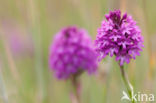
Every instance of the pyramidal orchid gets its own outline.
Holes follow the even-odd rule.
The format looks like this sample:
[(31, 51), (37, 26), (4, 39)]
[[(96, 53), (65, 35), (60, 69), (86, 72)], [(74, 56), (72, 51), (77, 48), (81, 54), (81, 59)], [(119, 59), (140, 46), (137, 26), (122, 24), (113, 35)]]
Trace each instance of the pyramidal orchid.
[(111, 57), (115, 56), (116, 60), (119, 64), (122, 76), (123, 79), (129, 93), (129, 95), (130, 97), (132, 93), (130, 84), (128, 80), (125, 75), (124, 68), (124, 63), (126, 63), (128, 64), (131, 60), (137, 58), (135, 57), (140, 55), (140, 51), (142, 51), (143, 45), (143, 38), (141, 34), (141, 31), (134, 20), (133, 20), (131, 16), (126, 14), (126, 13), (122, 15), (121, 14), (120, 10), (114, 10), (116, 11), (111, 11), (110, 13), (105, 15), (106, 20), (103, 20), (100, 28), (98, 28), (97, 32), (97, 36), (95, 41), (96, 49), (96, 50), (98, 54), (98, 59), (101, 60), (105, 58), (105, 57), (109, 55)]
[(70, 26), (72, 27), (67, 27), (62, 29), (61, 31), (57, 33), (52, 44), (50, 48), (50, 53), (49, 64), (52, 70), (54, 70), (55, 76), (59, 79), (67, 79), (72, 76), (75, 75), (79, 74), (81, 72), (86, 71), (90, 74), (95, 72), (97, 67), (96, 54), (93, 47), (91, 39), (86, 31), (86, 30), (78, 28), (74, 26)]
[[(59, 79), (65, 79), (63, 80), (69, 79), (72, 81), (73, 85), (77, 90), (78, 88), (77, 77), (83, 72), (87, 72), (90, 74), (96, 72), (97, 66), (97, 55), (92, 44), (92, 41), (86, 30), (84, 29), (79, 28), (75, 26), (69, 26), (71, 27), (66, 27), (61, 30), (56, 34), (52, 44), (50, 47), (50, 51), (49, 62), (50, 67), (54, 72), (55, 76)], [(76, 91), (76, 97), (78, 97), (78, 91)]]
[(122, 16), (120, 11), (118, 10), (111, 12), (110, 13), (105, 15), (106, 19), (107, 20), (103, 20), (100, 29), (99, 27), (97, 32), (98, 32), (95, 43), (96, 43), (96, 51), (98, 52), (100, 60), (106, 57), (108, 55), (117, 57), (116, 58), (116, 60), (120, 62), (120, 66), (123, 66), (125, 62), (128, 63), (129, 63), (131, 59), (133, 59), (137, 58), (135, 57), (140, 55), (140, 51), (142, 51), (143, 43), (143, 38), (141, 35), (141, 31), (134, 20), (133, 20), (131, 16), (127, 15), (126, 13)]

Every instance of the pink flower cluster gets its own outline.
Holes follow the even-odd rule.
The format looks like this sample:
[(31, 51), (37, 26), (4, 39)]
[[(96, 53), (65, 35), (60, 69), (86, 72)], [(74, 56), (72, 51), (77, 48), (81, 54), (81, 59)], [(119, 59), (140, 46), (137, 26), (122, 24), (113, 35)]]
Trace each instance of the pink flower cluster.
[(81, 73), (83, 71), (88, 71), (88, 73), (93, 73), (96, 71), (97, 65), (97, 56), (92, 44), (91, 39), (85, 29), (78, 28), (74, 26), (72, 26), (70, 27), (63, 28), (60, 32), (59, 31), (56, 35), (50, 49), (50, 55), (49, 62), (51, 69), (53, 69), (55, 74), (58, 79), (66, 79), (73, 75)]
[(128, 63), (129, 63), (132, 58), (135, 59), (137, 55), (138, 56), (140, 55), (140, 51), (142, 51), (143, 43), (143, 38), (141, 34), (141, 31), (134, 20), (133, 20), (131, 16), (127, 15), (126, 13), (122, 16), (120, 11), (118, 10), (112, 12), (112, 11), (108, 14), (105, 15), (106, 19), (107, 20), (103, 20), (101, 26), (98, 30), (97, 32), (98, 32), (95, 42), (96, 46), (96, 51), (98, 52), (99, 56), (99, 60), (103, 59), (104, 58), (108, 55), (112, 56), (115, 55), (117, 61), (119, 61), (121, 67), (125, 62)]

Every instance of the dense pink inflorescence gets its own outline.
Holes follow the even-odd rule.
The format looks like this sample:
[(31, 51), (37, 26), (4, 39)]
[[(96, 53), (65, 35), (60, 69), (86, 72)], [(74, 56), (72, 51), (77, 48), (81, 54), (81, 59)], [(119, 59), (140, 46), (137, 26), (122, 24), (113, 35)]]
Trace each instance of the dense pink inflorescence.
[(50, 55), (49, 62), (51, 69), (53, 69), (57, 78), (60, 79), (66, 79), (70, 77), (71, 75), (75, 75), (78, 74), (78, 73), (86, 70), (89, 73), (93, 73), (96, 71), (97, 65), (97, 56), (95, 51), (94, 50), (91, 39), (86, 31), (83, 29), (78, 28), (74, 26), (72, 26), (70, 27), (63, 28), (60, 32), (59, 31), (56, 35), (50, 49)]
[(114, 55), (116, 56), (116, 60), (120, 62), (120, 66), (122, 66), (125, 62), (128, 63), (129, 63), (132, 58), (135, 59), (138, 54), (139, 57), (140, 53), (138, 52), (142, 51), (143, 43), (143, 38), (141, 34), (141, 31), (134, 20), (133, 20), (131, 16), (130, 16), (125, 13), (122, 17), (120, 10), (116, 10), (114, 11), (112, 13), (112, 11), (108, 14), (105, 15), (106, 19), (107, 20), (103, 20), (100, 28), (98, 28), (98, 33), (95, 41), (96, 47), (96, 51), (98, 52), (99, 56), (99, 60), (103, 59), (104, 58), (108, 55), (109, 55), (112, 57)]

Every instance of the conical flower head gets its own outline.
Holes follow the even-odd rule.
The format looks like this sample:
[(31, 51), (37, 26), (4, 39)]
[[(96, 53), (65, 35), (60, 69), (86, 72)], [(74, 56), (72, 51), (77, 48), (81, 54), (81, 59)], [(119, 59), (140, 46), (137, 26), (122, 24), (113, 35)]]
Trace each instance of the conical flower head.
[(51, 46), (50, 49), (49, 66), (50, 64), (51, 69), (53, 69), (55, 74), (58, 79), (66, 79), (73, 75), (77, 75), (84, 71), (88, 71), (88, 73), (93, 73), (96, 71), (97, 65), (97, 56), (95, 51), (94, 50), (91, 39), (85, 29), (78, 28), (74, 26), (70, 26), (72, 27), (67, 27), (62, 29), (61, 31), (57, 33)]
[(116, 56), (116, 60), (119, 61), (121, 66), (126, 62), (127, 63), (129, 63), (132, 58), (135, 59), (138, 54), (138, 56), (140, 55), (140, 51), (142, 51), (143, 43), (143, 38), (141, 34), (141, 31), (134, 20), (133, 20), (131, 16), (130, 16), (125, 13), (122, 17), (120, 10), (117, 10), (112, 12), (112, 11), (108, 14), (105, 15), (106, 19), (107, 20), (103, 20), (100, 28), (98, 28), (97, 33), (98, 31), (97, 36), (95, 41), (96, 47), (96, 51), (98, 52), (99, 56), (99, 60), (103, 59), (104, 58), (108, 55), (109, 55), (112, 57), (114, 55)]

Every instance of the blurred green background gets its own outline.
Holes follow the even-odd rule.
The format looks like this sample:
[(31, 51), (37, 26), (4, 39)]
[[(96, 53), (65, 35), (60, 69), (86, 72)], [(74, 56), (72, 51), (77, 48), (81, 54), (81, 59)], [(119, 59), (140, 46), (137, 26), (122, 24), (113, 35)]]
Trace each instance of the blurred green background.
[[(83, 28), (87, 29), (93, 40), (95, 40), (97, 28), (101, 25), (101, 22), (104, 18), (104, 14), (109, 12), (109, 10), (120, 9), (122, 11), (132, 15), (135, 21), (136, 20), (142, 31), (142, 35), (144, 36), (144, 44), (145, 46), (143, 51), (141, 54), (135, 61), (133, 59), (126, 67), (126, 72), (128, 73), (129, 79), (134, 88), (135, 92), (149, 93), (156, 94), (156, 5), (156, 0), (0, 0), (0, 103), (5, 103), (5, 101), (9, 101), (9, 103), (70, 103), (69, 93), (71, 90), (70, 82), (66, 81), (58, 81), (53, 75), (48, 66), (48, 61), (49, 47), (53, 39), (54, 34), (59, 31), (62, 27), (72, 25), (76, 25)], [(86, 72), (80, 77), (82, 84), (82, 92), (81, 99), (82, 103), (121, 103), (122, 91), (125, 90), (124, 84), (123, 84), (118, 66), (114, 59), (106, 58), (100, 65), (97, 74), (92, 76), (88, 76)]]

